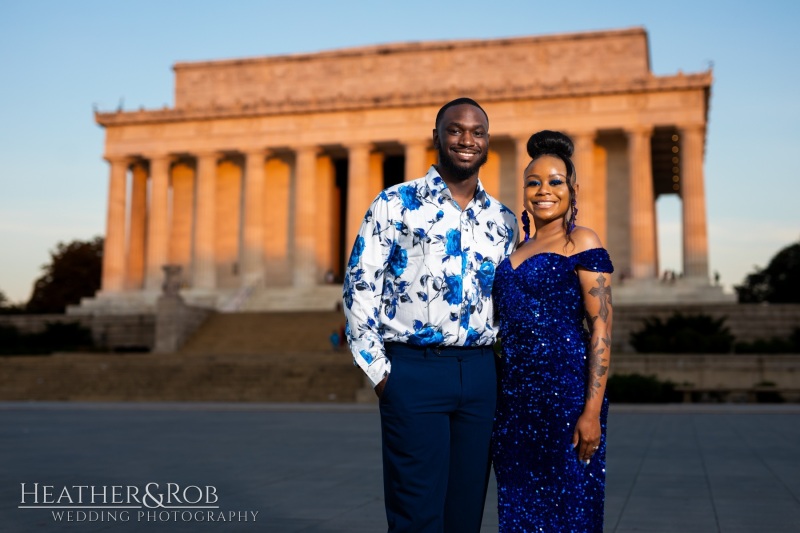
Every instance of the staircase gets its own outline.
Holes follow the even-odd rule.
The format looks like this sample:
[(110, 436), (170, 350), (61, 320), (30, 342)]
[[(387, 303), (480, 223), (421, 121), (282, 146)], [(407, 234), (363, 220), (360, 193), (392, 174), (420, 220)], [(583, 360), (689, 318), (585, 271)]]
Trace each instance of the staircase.
[[(331, 345), (330, 337), (333, 332), (339, 333), (344, 325), (344, 314), (334, 311), (299, 311), (295, 312), (260, 312), (216, 313), (209, 318), (181, 349), (178, 355), (189, 360), (195, 358), (213, 358), (217, 365), (230, 365), (230, 371), (239, 374), (238, 385), (259, 387), (261, 399), (271, 401), (354, 401), (364, 381), (362, 372), (353, 366), (352, 359), (346, 346), (335, 350)], [(258, 377), (249, 372), (258, 372)]]
[(64, 353), (47, 356), (0, 357), (0, 400), (79, 401), (232, 401), (255, 402), (354, 402), (364, 383), (363, 371), (354, 367), (348, 348), (332, 349), (329, 336), (344, 325), (343, 313), (332, 311), (271, 313), (267, 312), (213, 313), (177, 354), (121, 354), (105, 353), (83, 354)]
[(333, 331), (339, 332), (345, 321), (343, 313), (334, 311), (299, 311), (297, 312), (258, 312), (216, 313), (209, 317), (206, 321), (181, 349), (179, 353), (187, 355), (216, 355), (245, 354), (275, 357), (280, 355), (312, 352), (330, 355), (331, 359), (349, 359), (345, 354), (335, 354), (330, 343), (330, 336)]
[(338, 283), (328, 285), (319, 285), (305, 288), (287, 287), (254, 287), (252, 291), (242, 303), (240, 309), (244, 311), (292, 311), (309, 310), (332, 311), (342, 304), (342, 286)]

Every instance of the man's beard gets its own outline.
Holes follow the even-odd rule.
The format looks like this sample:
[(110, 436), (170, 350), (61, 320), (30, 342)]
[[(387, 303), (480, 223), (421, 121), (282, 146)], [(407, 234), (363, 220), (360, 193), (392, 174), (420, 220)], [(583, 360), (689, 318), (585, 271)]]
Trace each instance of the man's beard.
[(480, 167), (486, 163), (488, 158), (488, 150), (482, 152), (478, 160), (466, 167), (459, 166), (455, 164), (450, 153), (441, 146), (438, 147), (439, 161), (439, 165), (447, 176), (457, 181), (465, 181), (477, 173)]

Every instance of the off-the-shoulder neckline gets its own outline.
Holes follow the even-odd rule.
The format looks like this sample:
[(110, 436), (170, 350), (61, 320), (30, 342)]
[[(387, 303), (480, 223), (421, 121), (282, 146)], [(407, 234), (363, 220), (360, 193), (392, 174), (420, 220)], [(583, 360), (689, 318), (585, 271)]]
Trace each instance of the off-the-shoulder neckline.
[(523, 264), (532, 259), (538, 256), (547, 255), (553, 255), (567, 259), (578, 256), (585, 253), (592, 251), (606, 251), (606, 249), (602, 247), (594, 247), (569, 255), (562, 254), (555, 252), (551, 252), (547, 251), (534, 254), (528, 257), (523, 260), (515, 267), (513, 265), (510, 258), (510, 255), (505, 258), (506, 262), (507, 260), (512, 271), (517, 271)]

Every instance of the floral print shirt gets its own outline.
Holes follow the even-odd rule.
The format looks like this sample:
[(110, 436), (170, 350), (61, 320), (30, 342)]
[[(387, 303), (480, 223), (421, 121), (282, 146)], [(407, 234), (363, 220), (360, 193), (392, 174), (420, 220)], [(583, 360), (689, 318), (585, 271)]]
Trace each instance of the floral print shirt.
[(391, 365), (385, 356), (384, 342), (397, 342), (420, 346), (472, 346), (493, 344), (496, 333), (491, 295), (496, 266), (512, 251), (517, 240), (518, 229), (515, 215), (485, 191), (479, 180), (475, 196), (464, 211), (456, 203), (444, 181), (432, 165), (425, 177), (386, 189), (374, 200), (366, 214), (347, 265), (343, 289), (346, 335), (356, 364), (364, 370), (373, 385), (377, 385), (390, 371)]

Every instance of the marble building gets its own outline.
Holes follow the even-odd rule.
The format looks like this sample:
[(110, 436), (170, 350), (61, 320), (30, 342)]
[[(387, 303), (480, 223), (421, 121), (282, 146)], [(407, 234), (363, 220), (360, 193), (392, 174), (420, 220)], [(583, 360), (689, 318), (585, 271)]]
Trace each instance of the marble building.
[[(712, 73), (708, 71), (657, 76), (651, 72), (647, 33), (641, 28), (490, 40), (399, 43), (302, 54), (175, 64), (174, 107), (95, 113), (96, 122), (105, 129), (105, 158), (109, 165), (107, 227), (101, 292), (80, 306), (84, 311), (141, 312), (152, 308), (164, 282), (164, 265), (180, 266), (180, 292), (187, 302), (223, 310), (329, 309), (339, 300), (342, 268), (368, 204), (383, 187), (422, 176), (435, 158), (430, 136), (438, 107), (454, 97), (469, 96), (480, 102), (490, 116), (491, 153), (480, 175), (486, 189), (518, 213), (521, 209), (521, 174), (528, 161), (525, 146), (530, 134), (541, 129), (558, 129), (571, 135), (576, 145), (575, 161), (580, 185), (578, 223), (595, 229), (611, 252), (618, 274), (614, 293), (618, 302), (721, 301), (725, 296), (709, 282), (704, 155)], [(660, 279), (656, 198), (667, 193), (681, 197), (683, 273), (668, 287)]]

